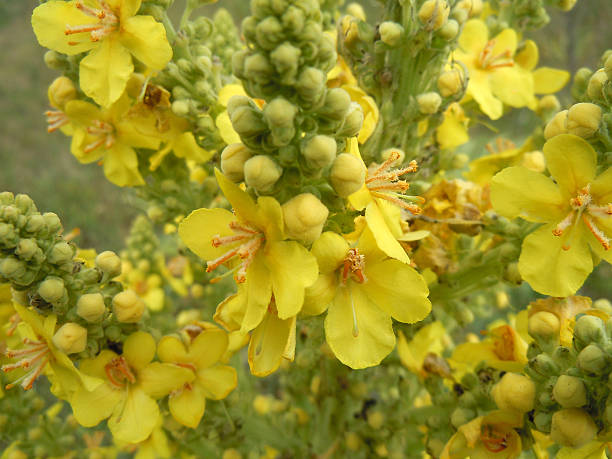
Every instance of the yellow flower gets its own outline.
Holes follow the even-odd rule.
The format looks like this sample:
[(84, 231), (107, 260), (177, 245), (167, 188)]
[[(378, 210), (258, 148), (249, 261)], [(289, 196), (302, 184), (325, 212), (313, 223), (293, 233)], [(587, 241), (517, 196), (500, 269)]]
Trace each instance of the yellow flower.
[(511, 218), (520, 217), (528, 221), (546, 224), (524, 238), (519, 261), (519, 273), (537, 292), (548, 295), (564, 297), (575, 293), (593, 269), (593, 253), (608, 262), (612, 262), (609, 237), (612, 233), (612, 167), (596, 176), (597, 154), (585, 140), (569, 134), (562, 134), (548, 140), (543, 149), (548, 168), (554, 181), (544, 175), (522, 167), (511, 167), (503, 170), (493, 178), (491, 188), (491, 199), (494, 209), (502, 215)]
[(71, 80), (63, 76), (55, 79), (48, 89), (48, 97), (50, 105), (56, 110), (49, 110), (45, 112), (48, 124), (47, 131), (49, 133), (59, 130), (66, 135), (72, 135), (72, 129), (70, 120), (64, 111), (66, 103), (77, 98), (77, 92)]
[(355, 369), (364, 368), (376, 365), (395, 348), (395, 337), (392, 327), (392, 317), (401, 322), (414, 323), (426, 317), (432, 308), (428, 298), (428, 288), (423, 278), (411, 267), (399, 261), (389, 258), (377, 246), (371, 231), (366, 229), (362, 234), (356, 247), (352, 248), (342, 237), (335, 233), (325, 232), (313, 245), (312, 251), (319, 262), (320, 275), (316, 283), (308, 289), (303, 312), (310, 314), (319, 314), (329, 307), (325, 323), (326, 340), (337, 358), (343, 363)]
[(235, 213), (222, 209), (199, 209), (193, 212), (179, 224), (179, 236), (188, 247), (204, 260), (208, 260), (207, 271), (211, 271), (226, 263), (233, 267), (226, 275), (235, 272), (234, 279), (245, 287), (239, 291), (246, 296), (247, 307), (241, 327), (244, 333), (256, 328), (262, 321), (273, 296), (280, 320), (285, 320), (295, 316), (302, 307), (305, 288), (313, 284), (317, 277), (316, 259), (301, 245), (294, 241), (285, 241), (281, 206), (273, 197), (260, 197), (256, 204), (248, 194), (216, 170), (216, 176), (220, 187)]
[(74, 0), (68, 2), (60, 1), (49, 1), (35, 8), (32, 17), (32, 26), (39, 42), (43, 46), (65, 54), (72, 55), (89, 51), (88, 55), (81, 60), (79, 69), (81, 90), (99, 104), (107, 108), (120, 98), (134, 69), (132, 56), (150, 68), (159, 70), (163, 69), (172, 57), (172, 49), (167, 40), (164, 26), (151, 16), (137, 15), (142, 0), (93, 0), (85, 2)]
[(468, 127), (469, 118), (465, 114), (459, 103), (454, 102), (447, 108), (444, 114), (444, 120), (436, 130), (436, 139), (439, 144), (441, 149), (453, 149), (465, 143), (469, 140)]
[[(403, 194), (409, 187), (408, 182), (399, 179), (403, 174), (417, 171), (417, 165), (415, 161), (411, 161), (408, 166), (400, 169), (391, 169), (393, 164), (401, 157), (398, 152), (393, 151), (382, 165), (375, 165), (368, 171), (364, 185), (361, 189), (349, 196), (349, 201), (356, 210), (365, 210), (366, 221), (374, 236), (378, 246), (386, 255), (406, 263), (410, 261), (404, 249), (397, 239), (402, 237), (403, 233), (401, 226), (401, 208), (414, 214), (418, 214), (422, 210), (413, 202), (423, 202), (422, 198)], [(361, 161), (365, 168), (355, 139), (350, 139), (349, 152)]]
[(147, 333), (138, 331), (129, 336), (123, 344), (123, 352), (121, 356), (109, 350), (103, 350), (95, 359), (86, 359), (81, 362), (81, 370), (85, 373), (102, 379), (103, 383), (93, 390), (79, 388), (69, 400), (76, 420), (85, 427), (92, 427), (107, 418), (110, 431), (117, 440), (132, 443), (143, 441), (150, 435), (157, 423), (160, 413), (156, 400), (194, 380), (195, 374), (189, 369), (166, 363), (152, 362), (156, 348), (154, 338)]
[[(81, 163), (88, 163), (102, 159), (105, 175), (113, 183), (119, 186), (129, 186), (144, 185), (144, 181), (138, 169), (138, 159), (134, 148), (157, 149), (160, 143), (159, 139), (143, 134), (138, 130), (135, 119), (130, 119), (125, 116), (130, 107), (129, 97), (125, 94), (117, 102), (107, 109), (100, 109), (92, 104), (78, 100), (71, 101), (66, 106), (66, 113), (72, 122), (74, 129), (71, 146), (71, 152)], [(146, 120), (137, 120), (140, 124), (153, 123), (154, 118)]]
[[(176, 336), (166, 336), (161, 339), (158, 345), (158, 354), (161, 361), (191, 370), (196, 378), (169, 394), (169, 409), (175, 420), (184, 425), (193, 428), (197, 427), (204, 413), (206, 399), (220, 400), (226, 397), (237, 385), (237, 375), (235, 369), (229, 366), (219, 364), (229, 345), (228, 334), (219, 328), (212, 328), (202, 329), (198, 327), (190, 326), (186, 335), (192, 340), (187, 345)], [(199, 333), (194, 338), (191, 333)]]
[(422, 376), (426, 374), (423, 368), (423, 364), (429, 354), (441, 355), (444, 349), (448, 339), (443, 325), (439, 320), (426, 325), (416, 332), (410, 342), (407, 341), (403, 333), (399, 332), (399, 337), (397, 345), (398, 353), (402, 364), (415, 374)]
[(515, 429), (523, 425), (522, 414), (511, 411), (494, 411), (484, 416), (480, 416), (460, 427), (447, 443), (440, 459), (462, 459), (466, 457), (473, 459), (506, 459), (517, 458), (522, 450), (521, 438)]

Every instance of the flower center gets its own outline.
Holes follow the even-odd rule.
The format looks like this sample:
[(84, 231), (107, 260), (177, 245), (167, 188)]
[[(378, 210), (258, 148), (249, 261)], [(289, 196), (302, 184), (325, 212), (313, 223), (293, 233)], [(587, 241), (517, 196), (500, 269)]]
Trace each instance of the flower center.
[(500, 431), (493, 426), (489, 425), (484, 425), (481, 431), (480, 439), (484, 447), (489, 451), (493, 453), (498, 453), (502, 451), (508, 447), (508, 443), (506, 434)]
[(108, 379), (111, 384), (119, 388), (123, 388), (128, 383), (136, 383), (136, 378), (124, 357), (116, 357), (107, 364), (105, 366), (105, 372)]
[(366, 185), (372, 196), (388, 201), (414, 214), (419, 214), (423, 210), (413, 203), (423, 203), (424, 199), (418, 196), (410, 196), (403, 194), (411, 186), (408, 182), (398, 179), (403, 175), (416, 172), (418, 168), (416, 161), (412, 160), (407, 167), (400, 169), (391, 169), (391, 165), (400, 158), (399, 153), (394, 151), (390, 154), (388, 159), (371, 174), (369, 174), (365, 181)]
[(569, 234), (567, 242), (561, 247), (565, 250), (569, 250), (571, 246), (571, 241), (578, 221), (582, 220), (593, 235), (601, 244), (605, 250), (610, 250), (610, 240), (603, 231), (597, 225), (593, 217), (598, 218), (610, 218), (612, 215), (612, 203), (608, 203), (607, 205), (599, 206), (593, 203), (590, 193), (590, 183), (587, 186), (581, 189), (575, 197), (570, 199), (571, 212), (552, 230), (553, 235), (560, 237), (569, 227)]
[(86, 145), (83, 150), (87, 153), (91, 152), (102, 146), (103, 146), (107, 149), (111, 148), (114, 144), (116, 140), (115, 130), (112, 124), (98, 120), (94, 120), (92, 124), (87, 128), (87, 132), (95, 139), (92, 142)]
[[(75, 7), (80, 10), (86, 15), (92, 17), (97, 18), (97, 23), (78, 25), (72, 25), (66, 24), (64, 35), (70, 35), (84, 33), (89, 33), (91, 42), (96, 42), (107, 36), (118, 28), (119, 20), (106, 1), (99, 0), (100, 8), (98, 9), (88, 7), (78, 0), (75, 4)], [(72, 41), (68, 44), (75, 45), (81, 43), (80, 41)]]
[(514, 352), (514, 346), (515, 348), (514, 337), (511, 328), (507, 324), (492, 331), (494, 337), (493, 346), (493, 350), (495, 354), (500, 360), (507, 361), (515, 361)]
[(342, 284), (346, 284), (346, 283), (350, 276), (353, 276), (353, 280), (359, 283), (363, 283), (367, 281), (364, 271), (365, 265), (365, 256), (359, 253), (358, 248), (350, 248), (343, 262), (342, 277)]
[(34, 341), (27, 338), (23, 340), (25, 347), (21, 349), (7, 349), (4, 354), (10, 358), (21, 357), (17, 362), (10, 364), (2, 365), (2, 371), (9, 372), (20, 368), (26, 370), (25, 374), (15, 381), (5, 386), (7, 390), (13, 387), (19, 383), (26, 390), (31, 389), (35, 380), (43, 371), (50, 358), (50, 351), (48, 345), (45, 341)]
[(69, 119), (67, 115), (63, 112), (59, 110), (49, 110), (44, 113), (47, 119), (48, 126), (47, 129), (47, 133), (51, 133), (57, 130), (63, 126), (69, 123)]
[[(219, 281), (227, 275), (236, 272), (235, 279), (237, 283), (242, 283), (246, 281), (246, 273), (257, 252), (265, 240), (264, 234), (257, 230), (246, 224), (233, 221), (228, 225), (234, 234), (222, 237), (218, 234), (212, 238), (212, 243), (213, 247), (218, 247), (231, 245), (233, 247), (216, 259), (207, 262), (207, 267), (206, 272), (210, 272), (226, 262), (237, 257), (241, 260), (239, 265), (222, 276), (213, 279), (209, 282), (214, 283)], [(239, 243), (239, 245), (234, 244)]]
[(485, 46), (478, 56), (477, 63), (480, 68), (487, 70), (506, 67), (511, 67), (515, 65), (512, 59), (512, 54), (510, 50), (507, 50), (494, 56), (493, 51), (497, 40), (491, 39)]

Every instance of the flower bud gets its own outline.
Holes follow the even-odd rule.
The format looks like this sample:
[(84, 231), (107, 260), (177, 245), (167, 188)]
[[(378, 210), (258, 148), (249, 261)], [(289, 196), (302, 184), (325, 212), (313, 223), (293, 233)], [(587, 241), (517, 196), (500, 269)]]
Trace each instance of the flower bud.
[(52, 82), (48, 89), (48, 97), (51, 105), (61, 110), (62, 110), (67, 102), (76, 99), (77, 95), (76, 89), (72, 81), (68, 78), (64, 76), (60, 76)]
[(266, 105), (263, 110), (265, 119), (270, 127), (283, 127), (292, 126), (294, 118), (297, 113), (297, 107), (282, 97), (277, 97)]
[(448, 41), (452, 40), (458, 35), (459, 31), (459, 22), (454, 19), (450, 19), (438, 32), (441, 37)]
[(284, 220), (286, 232), (290, 238), (301, 241), (307, 244), (314, 242), (321, 234), (324, 225), (327, 219), (329, 212), (326, 206), (316, 197), (310, 193), (303, 193), (292, 198), (282, 206)]
[(574, 105), (568, 110), (567, 119), (567, 132), (584, 138), (592, 137), (599, 128), (600, 120), (601, 122), (602, 111), (599, 106), (591, 103), (579, 103)]
[(472, 17), (480, 15), (483, 9), (483, 5), (482, 0), (461, 0), (453, 7), (456, 9), (462, 9), (466, 11), (470, 17)]
[(113, 278), (121, 274), (121, 270), (122, 266), (121, 260), (114, 252), (110, 251), (104, 251), (98, 255), (95, 259), (95, 264), (103, 273), (108, 274), (109, 278)]
[(327, 78), (325, 72), (313, 67), (307, 67), (301, 71), (296, 84), (295, 87), (300, 97), (306, 101), (311, 102), (316, 102), (323, 94), (326, 84)]
[(563, 110), (555, 115), (551, 121), (547, 124), (544, 130), (544, 136), (546, 140), (547, 140), (558, 135), (568, 133), (567, 128), (568, 110)]
[(538, 373), (544, 376), (552, 376), (558, 374), (560, 370), (559, 366), (555, 363), (551, 357), (544, 353), (538, 355), (529, 361), (529, 367), (534, 370)]
[(546, 168), (546, 164), (544, 154), (540, 151), (535, 151), (531, 152), (524, 153), (521, 163), (522, 166), (531, 170), (542, 173)]
[(576, 322), (574, 329), (574, 338), (584, 344), (595, 343), (603, 344), (606, 340), (605, 326), (602, 320), (598, 317), (590, 315), (582, 315)]
[(14, 280), (19, 278), (26, 274), (26, 267), (25, 263), (10, 255), (0, 262), (0, 275), (8, 279)]
[(450, 10), (450, 8), (446, 0), (426, 0), (422, 5), (418, 13), (419, 20), (424, 24), (426, 29), (435, 31), (441, 28), (447, 21)]
[(302, 152), (310, 165), (315, 168), (325, 168), (332, 164), (336, 156), (337, 146), (335, 139), (331, 137), (323, 135), (316, 135), (308, 140)]
[(113, 312), (119, 322), (126, 323), (137, 323), (141, 318), (145, 309), (145, 303), (133, 290), (126, 290), (115, 295), (112, 301), (113, 307)]
[(179, 99), (181, 100), (175, 100), (173, 101), (171, 106), (172, 112), (178, 116), (182, 117), (186, 117), (190, 112), (190, 105), (188, 101), (183, 99)]
[(239, 451), (233, 448), (228, 449), (224, 450), (222, 457), (222, 459), (242, 459), (242, 457), (243, 457)]
[(590, 78), (593, 73), (589, 68), (583, 67), (576, 71), (571, 91), (572, 96), (576, 99), (582, 99), (586, 93), (588, 82)]
[(53, 344), (61, 351), (67, 354), (79, 353), (85, 350), (87, 342), (87, 329), (75, 323), (69, 322), (63, 325), (57, 330), (52, 339)]
[(271, 396), (265, 395), (257, 394), (253, 400), (253, 407), (259, 415), (266, 415), (271, 411), (272, 407), (272, 402), (273, 400)]
[(268, 84), (271, 76), (274, 72), (274, 68), (269, 61), (263, 54), (259, 53), (247, 56), (244, 60), (244, 74), (259, 84)]
[(290, 85), (295, 84), (301, 53), (300, 49), (285, 41), (270, 53), (270, 62), (274, 65), (276, 72), (280, 75), (279, 82), (285, 85)]
[(528, 332), (532, 337), (547, 340), (558, 337), (560, 329), (560, 321), (556, 315), (547, 311), (539, 311), (529, 317), (528, 322)]
[(606, 370), (607, 364), (607, 357), (600, 347), (594, 344), (589, 344), (578, 354), (577, 363), (578, 368), (590, 374), (601, 375)]
[(73, 259), (75, 251), (73, 246), (64, 241), (62, 241), (55, 244), (50, 251), (47, 256), (48, 261), (55, 264), (60, 265), (69, 262)]
[(462, 72), (457, 69), (453, 69), (445, 72), (440, 75), (437, 82), (437, 86), (440, 92), (443, 97), (448, 97), (456, 94), (463, 89), (464, 85), (464, 81)]
[(262, 115), (260, 110), (250, 106), (240, 106), (230, 111), (230, 107), (228, 104), (228, 113), (234, 130), (242, 137), (250, 137), (266, 130), (267, 127), (262, 118)]
[(590, 99), (597, 100), (602, 98), (603, 94), (603, 86), (608, 82), (608, 77), (604, 69), (599, 69), (592, 75), (589, 81), (587, 88), (587, 94)]
[(350, 106), (341, 129), (337, 132), (337, 136), (342, 137), (353, 137), (357, 135), (361, 129), (364, 120), (364, 116), (363, 111), (360, 105), (354, 102), (352, 102)]
[(91, 293), (82, 295), (77, 302), (77, 315), (87, 321), (91, 323), (100, 321), (105, 314), (106, 308), (103, 295), (99, 293)]
[(42, 215), (48, 230), (51, 234), (59, 232), (62, 228), (61, 222), (59, 218), (55, 213), (51, 212), (47, 212)]
[(535, 397), (535, 384), (526, 376), (513, 373), (506, 373), (492, 389), (491, 394), (498, 407), (503, 410), (516, 410), (524, 413), (533, 409)]
[(472, 420), (476, 415), (475, 411), (471, 409), (467, 408), (457, 407), (451, 414), (450, 420), (452, 425), (456, 428), (458, 428)]
[(608, 78), (608, 80), (612, 80), (612, 54), (610, 54), (604, 61), (604, 69)]
[(578, 408), (586, 405), (587, 401), (586, 387), (581, 379), (567, 375), (561, 375), (558, 379), (553, 389), (553, 398), (564, 408)]
[(428, 92), (417, 96), (417, 101), (419, 108), (419, 110), (422, 114), (429, 115), (436, 113), (440, 107), (441, 102), (441, 98), (439, 94), (435, 92)]
[(38, 253), (43, 254), (39, 247), (35, 239), (25, 238), (20, 240), (16, 250), (15, 249), (15, 254), (21, 259), (28, 261)]
[(397, 45), (400, 41), (404, 32), (404, 28), (400, 24), (390, 21), (385, 21), (380, 24), (379, 29), (380, 36), (382, 41), (389, 46), (393, 47)]
[(593, 308), (598, 309), (607, 313), (607, 314), (612, 316), (612, 302), (610, 302), (610, 300), (604, 298), (600, 298), (600, 299), (594, 301), (593, 304)]
[(42, 282), (40, 284), (38, 288), (38, 294), (46, 301), (50, 303), (54, 303), (60, 300), (66, 294), (66, 290), (64, 286), (64, 282), (61, 278), (57, 277), (53, 277), (49, 276)]
[(562, 446), (577, 448), (594, 439), (597, 432), (597, 428), (593, 420), (589, 414), (582, 409), (574, 408), (560, 410), (552, 415), (551, 435), (552, 440)]
[(256, 155), (247, 160), (244, 165), (244, 175), (246, 184), (259, 192), (266, 192), (271, 190), (282, 174), (282, 169), (271, 157), (264, 155)]
[(362, 21), (366, 21), (366, 16), (365, 12), (363, 8), (360, 4), (353, 2), (347, 6), (346, 10), (347, 14), (348, 14), (357, 18)]
[(549, 94), (541, 98), (538, 102), (538, 113), (555, 113), (559, 111), (561, 106), (559, 100), (555, 95)]
[(333, 88), (328, 90), (326, 96), (324, 105), (321, 110), (321, 114), (326, 117), (335, 120), (342, 120), (346, 115), (351, 103), (350, 95), (343, 88)]
[(343, 153), (338, 155), (332, 166), (330, 177), (332, 186), (338, 195), (342, 197), (347, 197), (360, 189), (363, 185), (365, 181), (365, 176), (366, 172), (360, 160), (354, 156), (348, 153)]
[(246, 162), (252, 155), (249, 149), (241, 143), (235, 143), (225, 147), (221, 155), (221, 169), (224, 175), (231, 181), (236, 183), (241, 182), (244, 178), (244, 166)]

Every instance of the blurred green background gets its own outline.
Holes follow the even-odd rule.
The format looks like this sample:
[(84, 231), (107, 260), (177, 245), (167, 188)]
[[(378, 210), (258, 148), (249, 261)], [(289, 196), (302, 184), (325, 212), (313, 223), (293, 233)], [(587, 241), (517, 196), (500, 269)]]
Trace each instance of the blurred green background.
[[(56, 72), (47, 69), (43, 62), (44, 49), (38, 45), (31, 29), (30, 16), (32, 9), (38, 4), (38, 0), (0, 1), (0, 48), (3, 52), (0, 73), (0, 191), (9, 190), (15, 193), (28, 193), (42, 210), (55, 212), (60, 215), (67, 231), (78, 226), (82, 232), (79, 242), (80, 246), (120, 250), (132, 219), (139, 212), (129, 191), (122, 190), (107, 182), (99, 166), (79, 164), (69, 152), (69, 139), (60, 133), (47, 134), (43, 113), (48, 107), (46, 92), (48, 84), (57, 76)], [(583, 66), (594, 68), (604, 50), (612, 47), (612, 0), (579, 0), (577, 6), (569, 13), (551, 12), (551, 24), (529, 35), (540, 45), (540, 64), (574, 71)], [(248, 13), (248, 0), (221, 0), (216, 4), (201, 8), (200, 12), (210, 14), (220, 7), (226, 7), (238, 19)], [(600, 268), (594, 282), (607, 284), (612, 276), (609, 265)], [(361, 1), (373, 21), (376, 16), (376, 0)], [(566, 90), (562, 97), (563, 103), (570, 103)], [(182, 7), (182, 0), (177, 0), (174, 8)]]

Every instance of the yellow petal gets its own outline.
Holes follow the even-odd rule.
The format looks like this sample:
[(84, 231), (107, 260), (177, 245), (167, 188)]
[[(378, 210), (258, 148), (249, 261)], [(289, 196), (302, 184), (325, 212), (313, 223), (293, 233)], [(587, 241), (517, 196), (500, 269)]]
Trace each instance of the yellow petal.
[(241, 142), (241, 139), (239, 135), (233, 128), (229, 115), (227, 111), (224, 111), (219, 114), (215, 120), (215, 124), (224, 142), (228, 145)]
[(425, 280), (411, 267), (396, 260), (387, 260), (369, 265), (366, 259), (365, 272), (368, 280), (360, 287), (374, 304), (398, 321), (406, 323), (415, 323), (425, 318), (431, 310), (431, 304), (428, 298), (429, 291)]
[(272, 282), (270, 273), (265, 263), (263, 254), (259, 251), (256, 255), (247, 271), (246, 289), (247, 301), (247, 306), (240, 330), (245, 333), (254, 329), (261, 323), (268, 308), (272, 295)]
[(108, 426), (114, 438), (117, 440), (129, 443), (135, 443), (143, 441), (151, 434), (157, 423), (159, 415), (159, 409), (157, 403), (141, 389), (137, 387), (128, 387), (126, 397), (124, 403), (117, 404), (116, 408), (108, 422)]
[(218, 362), (226, 351), (229, 343), (228, 334), (219, 328), (210, 328), (202, 331), (191, 343), (189, 351), (189, 357), (191, 361), (196, 364), (198, 368), (207, 368)]
[(246, 295), (244, 292), (244, 284), (238, 286), (238, 294), (232, 295), (228, 297), (219, 304), (214, 315), (213, 320), (228, 330), (233, 331), (240, 330), (242, 321), (247, 307), (247, 300)]
[(249, 366), (252, 374), (259, 377), (267, 376), (277, 370), (280, 365), (285, 350), (291, 334), (291, 329), (295, 324), (294, 317), (286, 320), (279, 319), (274, 313), (270, 313), (265, 316), (262, 322), (253, 332), (249, 346), (248, 355)]
[(570, 78), (569, 72), (562, 70), (546, 67), (540, 67), (533, 72), (534, 84), (534, 92), (537, 94), (551, 94), (559, 91), (566, 85)]
[(559, 450), (556, 456), (557, 459), (607, 459), (606, 448), (606, 443), (599, 441), (594, 441), (588, 443), (585, 445), (578, 448), (564, 447)]
[(478, 104), (480, 108), (490, 119), (495, 120), (500, 118), (503, 113), (503, 105), (501, 101), (494, 96), (490, 86), (489, 75), (487, 72), (476, 70), (471, 73), (467, 91), (468, 95), (471, 95)]
[(171, 395), (168, 401), (170, 411), (175, 420), (188, 427), (193, 428), (197, 427), (205, 411), (205, 398), (202, 394), (200, 389), (196, 384), (189, 388), (185, 388), (181, 391)]
[(146, 295), (144, 295), (143, 299), (146, 305), (150, 310), (155, 311), (159, 311), (163, 309), (165, 300), (165, 294), (162, 288), (153, 288), (148, 291)]
[(420, 373), (425, 358), (427, 354), (432, 353), (440, 355), (444, 349), (443, 341), (445, 336), (445, 329), (441, 322), (435, 321), (421, 328), (414, 336), (412, 340), (408, 343), (402, 332), (400, 332), (397, 346), (398, 354), (403, 365), (416, 374)]
[(595, 198), (596, 202), (602, 205), (612, 202), (612, 167), (610, 167), (596, 177), (594, 181), (591, 184), (591, 195)]
[[(559, 297), (564, 297), (574, 294), (582, 285), (593, 269), (593, 263), (590, 249), (585, 237), (583, 224), (576, 225), (573, 235), (569, 228), (562, 237), (553, 236), (552, 231), (556, 225), (550, 224), (542, 227), (526, 237), (523, 243), (518, 267), (521, 275), (535, 291), (542, 294)], [(562, 246), (567, 243), (571, 244), (569, 250), (563, 250)], [(568, 241), (568, 236), (573, 236), (570, 241)]]
[(534, 41), (530, 40), (526, 40), (523, 48), (520, 52), (515, 55), (514, 61), (523, 68), (530, 71), (534, 69), (538, 63), (539, 57), (539, 52), (537, 46)]
[(345, 286), (338, 289), (333, 302), (330, 306), (325, 321), (325, 332), (327, 342), (338, 359), (346, 365), (354, 369), (360, 369), (377, 365), (395, 348), (395, 337), (392, 327), (392, 321), (389, 315), (381, 310), (367, 298), (365, 294), (350, 281)]
[(70, 118), (72, 122), (76, 123), (83, 127), (88, 127), (95, 120), (102, 120), (103, 116), (102, 111), (96, 106), (90, 103), (80, 100), (73, 100), (66, 103), (65, 110), (66, 115)]
[(120, 41), (122, 45), (130, 51), (132, 55), (151, 69), (159, 70), (163, 69), (172, 57), (172, 49), (166, 37), (164, 25), (158, 22), (151, 16), (144, 16), (140, 15), (131, 17), (121, 22)]
[(185, 132), (176, 138), (174, 143), (173, 150), (175, 155), (180, 158), (185, 158), (199, 163), (203, 163), (209, 160), (213, 156), (214, 152), (212, 151), (207, 151), (200, 147), (196, 142), (192, 132)]
[(131, 334), (125, 341), (123, 347), (123, 355), (131, 367), (138, 371), (142, 369), (153, 360), (156, 349), (154, 338), (148, 333), (140, 331), (138, 331)]
[(284, 239), (283, 229), (283, 214), (281, 205), (275, 198), (263, 196), (258, 198), (257, 202), (257, 206), (261, 222), (262, 228), (267, 240), (280, 240)]
[(495, 44), (492, 50), (492, 55), (495, 56), (505, 52), (509, 51), (512, 56), (514, 55), (517, 47), (517, 35), (515, 30), (509, 28), (504, 30), (494, 37)]
[(489, 34), (487, 26), (484, 22), (478, 19), (471, 19), (465, 23), (461, 34), (458, 40), (459, 45), (465, 52), (469, 52), (476, 55), (480, 53), (487, 43)]
[(200, 386), (205, 397), (215, 400), (219, 400), (224, 398), (237, 387), (237, 375), (236, 370), (232, 367), (224, 365), (217, 365), (217, 366), (206, 368), (198, 371), (197, 376), (197, 381)]
[(312, 254), (316, 257), (320, 273), (330, 273), (338, 269), (343, 262), (349, 250), (349, 245), (343, 237), (336, 233), (327, 231), (323, 233), (313, 244), (311, 250)]
[(80, 63), (80, 85), (85, 94), (90, 97), (101, 106), (108, 107), (114, 103), (122, 94), (133, 71), (132, 59), (128, 50), (113, 36), (109, 36), (102, 41), (98, 47), (90, 52)]
[(189, 363), (189, 356), (185, 347), (185, 346), (181, 340), (175, 336), (165, 336), (160, 339), (157, 348), (157, 355), (162, 362), (169, 363)]
[(181, 388), (186, 383), (193, 381), (196, 378), (194, 372), (190, 369), (167, 363), (153, 362), (138, 372), (138, 377), (140, 386), (144, 392), (154, 399), (159, 399), (172, 392)]
[(294, 241), (278, 241), (268, 243), (266, 249), (266, 263), (270, 271), (273, 291), (279, 318), (284, 319), (294, 316), (300, 311), (303, 303), (305, 288), (313, 284), (318, 276), (318, 267), (315, 257), (302, 245)]
[(104, 172), (109, 181), (120, 187), (145, 185), (145, 183), (138, 169), (138, 159), (135, 151), (130, 147), (121, 143), (117, 143), (107, 150), (104, 156), (103, 164)]
[(402, 246), (395, 238), (386, 222), (383, 214), (375, 200), (366, 209), (366, 221), (375, 238), (377, 245), (388, 256), (409, 264), (409, 258)]
[(67, 25), (77, 26), (90, 24), (98, 22), (97, 18), (86, 15), (76, 8), (75, 2), (55, 1), (49, 1), (38, 6), (34, 9), (31, 20), (33, 29), (38, 41), (41, 46), (57, 51), (64, 54), (72, 55), (84, 52), (97, 46), (98, 43), (91, 41), (89, 32), (83, 33), (67, 35), (64, 33)]
[(230, 84), (223, 86), (220, 90), (218, 94), (218, 103), (223, 106), (226, 107), (230, 98), (236, 95), (247, 96), (246, 92), (241, 84)]
[(217, 169), (215, 169), (215, 174), (218, 184), (227, 200), (229, 201), (237, 216), (242, 220), (248, 223), (256, 225), (258, 228), (263, 227), (259, 210), (251, 197), (237, 185), (229, 180)]
[(83, 427), (93, 427), (103, 420), (109, 417), (113, 412), (123, 395), (123, 391), (112, 387), (107, 383), (103, 383), (91, 392), (84, 389), (79, 390), (71, 397), (70, 402), (75, 418)]
[(444, 120), (440, 126), (436, 129), (436, 139), (439, 144), (441, 149), (452, 149), (465, 143), (469, 140), (468, 129), (463, 121), (454, 116), (450, 111), (445, 111)]
[(332, 272), (327, 274), (321, 274), (313, 285), (307, 288), (305, 291), (304, 303), (301, 312), (301, 314), (308, 316), (318, 315), (324, 312), (335, 296), (335, 292), (338, 280), (337, 273)]
[(235, 216), (230, 212), (224, 209), (203, 209), (194, 210), (187, 218), (183, 219), (179, 225), (178, 233), (180, 238), (186, 246), (202, 259), (207, 261), (214, 260), (233, 248), (233, 246), (227, 246), (213, 247), (212, 242), (212, 238), (217, 235), (221, 237), (232, 235), (233, 233), (229, 226), (231, 222), (236, 220)]
[(561, 190), (573, 197), (577, 191), (592, 181), (596, 174), (597, 160), (597, 154), (591, 145), (585, 140), (577, 136), (569, 134), (562, 134), (549, 139), (544, 145), (543, 150), (548, 168), (552, 176), (559, 185)]
[(490, 86), (494, 96), (498, 98), (504, 103), (513, 107), (527, 107), (534, 98), (534, 88), (533, 77), (529, 72), (523, 71), (515, 67), (503, 68), (497, 69), (490, 74)]
[(549, 178), (537, 172), (521, 167), (509, 167), (496, 174), (491, 181), (491, 201), (495, 211), (504, 216), (510, 218), (520, 217), (526, 220), (534, 222), (548, 222), (564, 218), (567, 206), (557, 185)]

